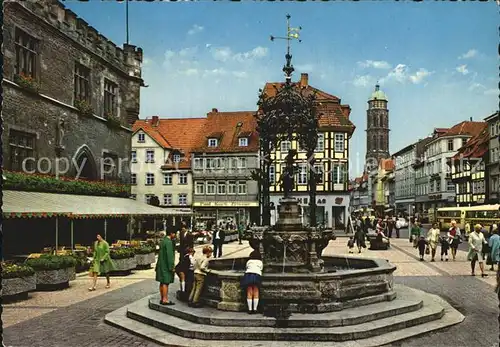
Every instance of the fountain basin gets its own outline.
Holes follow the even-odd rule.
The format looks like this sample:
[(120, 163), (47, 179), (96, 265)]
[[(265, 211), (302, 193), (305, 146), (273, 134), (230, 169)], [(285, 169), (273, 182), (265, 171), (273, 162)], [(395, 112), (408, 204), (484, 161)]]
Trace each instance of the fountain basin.
[[(260, 293), (261, 308), (267, 305), (283, 304), (288, 305), (289, 312), (299, 312), (320, 313), (338, 311), (348, 308), (384, 301), (392, 301), (396, 296), (393, 287), (393, 273), (396, 267), (385, 260), (338, 256), (323, 256), (324, 267), (322, 272), (300, 273), (266, 273), (264, 268)], [(208, 305), (224, 311), (246, 311), (246, 291), (240, 285), (244, 272), (245, 265), (248, 258), (240, 258), (212, 259), (209, 266), (212, 271), (206, 276), (203, 298), (204, 302)]]

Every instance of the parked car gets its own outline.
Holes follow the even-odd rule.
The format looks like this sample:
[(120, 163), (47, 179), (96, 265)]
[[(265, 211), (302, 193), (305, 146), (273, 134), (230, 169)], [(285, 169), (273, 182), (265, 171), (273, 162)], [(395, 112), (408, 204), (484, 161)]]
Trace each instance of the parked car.
[(396, 228), (400, 229), (404, 228), (407, 228), (409, 225), (408, 221), (404, 218), (401, 217), (397, 219), (396, 224)]

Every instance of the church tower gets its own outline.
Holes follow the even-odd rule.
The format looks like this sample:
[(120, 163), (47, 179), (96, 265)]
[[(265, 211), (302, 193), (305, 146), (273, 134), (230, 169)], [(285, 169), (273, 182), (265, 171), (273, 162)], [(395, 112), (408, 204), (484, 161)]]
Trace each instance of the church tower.
[(373, 93), (368, 101), (367, 120), (367, 134), (366, 161), (375, 159), (379, 163), (380, 159), (385, 159), (390, 157), (389, 148), (389, 122), (388, 99), (384, 92), (380, 90), (380, 86), (377, 84)]

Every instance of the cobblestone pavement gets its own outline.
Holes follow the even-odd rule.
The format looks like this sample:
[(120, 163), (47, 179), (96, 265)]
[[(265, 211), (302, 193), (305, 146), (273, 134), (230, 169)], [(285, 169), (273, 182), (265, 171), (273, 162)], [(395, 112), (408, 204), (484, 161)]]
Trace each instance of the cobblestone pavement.
[[(462, 260), (463, 252), (459, 252), (459, 260), (454, 263), (440, 263), (418, 262), (416, 253), (407, 240), (400, 239), (392, 242), (394, 246), (388, 251), (364, 251), (360, 256), (369, 257), (377, 257), (387, 259), (398, 266), (395, 282), (440, 295), (466, 316), (465, 322), (439, 332), (389, 345), (393, 347), (419, 347), (424, 346), (449, 347), (476, 346), (487, 347), (498, 346), (498, 328), (497, 317), (498, 305), (492, 284), (492, 276), (486, 280), (470, 276), (468, 264)], [(150, 279), (137, 278), (135, 282), (120, 287), (116, 286), (114, 290), (109, 292), (103, 291), (93, 296), (69, 290), (61, 298), (53, 308), (54, 303), (44, 304), (43, 297), (51, 293), (33, 293), (40, 296), (38, 303), (41, 309), (45, 308), (48, 312), (5, 328), (3, 336), (5, 346), (25, 347), (32, 346), (94, 346), (98, 347), (139, 346), (157, 346), (157, 345), (103, 323), (103, 317), (109, 312), (157, 291), (157, 284), (151, 275)], [(225, 256), (243, 256), (249, 254), (248, 243), (241, 246), (235, 242), (225, 247)], [(347, 254), (346, 239), (338, 239), (327, 248), (327, 253)], [(16, 308), (20, 313), (29, 311), (33, 306), (25, 304), (25, 309), (18, 307), (24, 304), (18, 303)], [(75, 297), (71, 301), (65, 298), (71, 294)], [(297, 347), (308, 346), (297, 342)]]

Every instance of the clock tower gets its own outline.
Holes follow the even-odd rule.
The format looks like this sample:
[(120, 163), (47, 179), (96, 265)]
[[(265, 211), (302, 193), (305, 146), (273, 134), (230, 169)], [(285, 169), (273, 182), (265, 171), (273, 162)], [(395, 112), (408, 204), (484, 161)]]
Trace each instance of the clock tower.
[(367, 120), (367, 136), (366, 159), (367, 163), (374, 164), (378, 164), (381, 159), (389, 158), (390, 155), (389, 150), (389, 120), (388, 99), (384, 92), (380, 90), (380, 86), (377, 84), (374, 91), (368, 101)]

